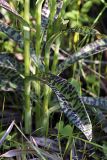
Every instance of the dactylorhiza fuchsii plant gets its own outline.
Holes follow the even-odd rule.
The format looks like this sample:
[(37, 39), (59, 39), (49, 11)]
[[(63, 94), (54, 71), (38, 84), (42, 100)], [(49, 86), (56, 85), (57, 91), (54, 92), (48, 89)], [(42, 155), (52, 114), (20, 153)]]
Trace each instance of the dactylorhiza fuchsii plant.
[[(29, 9), (29, 0), (25, 1), (24, 5), (24, 18), (18, 14), (18, 12), (13, 8), (5, 1), (0, 0), (0, 6), (4, 8), (14, 16), (22, 23), (23, 29), (22, 33), (14, 28), (8, 25), (3, 22), (0, 22), (0, 31), (4, 33), (18, 44), (21, 49), (24, 49), (24, 63), (19, 61), (14, 57), (8, 54), (0, 54), (0, 66), (1, 70), (0, 72), (3, 76), (5, 91), (5, 83), (7, 83), (7, 77), (8, 79), (8, 83), (10, 88), (14, 90), (20, 90), (25, 96), (25, 105), (24, 109), (25, 115), (25, 132), (30, 134), (32, 123), (32, 112), (31, 107), (30, 96), (32, 91), (31, 88), (31, 84), (35, 89), (35, 91), (38, 97), (40, 98), (42, 90), (44, 93), (43, 105), (41, 108), (41, 103), (37, 101), (35, 109), (36, 117), (35, 121), (37, 128), (41, 130), (42, 134), (46, 134), (49, 128), (49, 121), (50, 111), (53, 108), (49, 108), (49, 104), (51, 95), (50, 87), (55, 94), (59, 103), (60, 109), (65, 115), (69, 120), (72, 123), (83, 132), (87, 139), (90, 141), (92, 140), (92, 124), (90, 120), (89, 115), (85, 107), (85, 104), (93, 105), (98, 107), (101, 103), (103, 107), (107, 104), (105, 99), (85, 97), (80, 97), (77, 92), (75, 87), (65, 79), (60, 76), (63, 71), (74, 63), (80, 60), (103, 51), (107, 49), (107, 39), (104, 35), (100, 35), (96, 30), (85, 27), (82, 28), (78, 27), (72, 27), (68, 28), (64, 23), (63, 16), (65, 12), (66, 6), (71, 2), (59, 0), (56, 1), (54, 0), (51, 2), (47, 0), (45, 2), (42, 0), (38, 0), (36, 3), (35, 15), (36, 23), (36, 31), (35, 35), (36, 39), (35, 46), (34, 48), (32, 44), (30, 38), (30, 34)], [(99, 35), (105, 37), (91, 43), (87, 45), (82, 48), (71, 57), (67, 59), (58, 65), (58, 58), (57, 54), (59, 51), (60, 44), (60, 40), (61, 36), (65, 33), (71, 33), (73, 32), (77, 32), (83, 35)], [(50, 50), (53, 43), (56, 45), (55, 57), (53, 61), (53, 67), (50, 71), (50, 60)], [(41, 54), (44, 47), (44, 61), (41, 60)], [(7, 75), (3, 74), (2, 69), (9, 71)], [(41, 88), (40, 81), (45, 85), (43, 89)], [(53, 25), (57, 26), (55, 31)], [(61, 24), (56, 24), (59, 22)]]

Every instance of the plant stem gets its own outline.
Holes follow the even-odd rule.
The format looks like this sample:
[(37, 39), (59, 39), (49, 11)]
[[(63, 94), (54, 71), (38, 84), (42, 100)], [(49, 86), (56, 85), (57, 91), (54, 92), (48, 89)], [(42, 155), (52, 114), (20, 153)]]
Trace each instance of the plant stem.
[[(44, 91), (44, 101), (43, 105), (44, 113), (44, 118), (45, 122), (44, 120), (44, 126), (46, 130), (47, 131), (48, 131), (49, 121), (49, 114), (50, 116), (48, 107), (51, 96), (51, 92), (50, 88), (46, 85), (45, 84)], [(55, 73), (56, 72), (56, 68), (58, 61), (58, 56), (60, 43), (60, 39), (59, 37), (56, 41), (56, 45), (54, 55), (52, 67), (51, 71), (53, 72), (51, 73)], [(48, 66), (46, 68), (48, 72), (49, 62), (49, 58), (48, 56), (46, 60), (45, 58), (45, 63), (46, 61), (45, 65)]]
[(55, 48), (53, 60), (52, 69), (51, 68), (52, 72), (53, 73), (55, 74), (57, 66), (58, 61), (58, 57), (60, 44), (60, 38), (57, 38)]
[[(49, 98), (49, 92), (50, 88), (46, 85), (44, 87), (44, 92), (43, 90), (44, 95), (43, 104), (43, 113), (42, 111), (43, 115), (42, 122), (43, 129), (42, 133), (43, 131), (43, 134), (46, 134), (48, 130), (49, 122), (48, 106), (48, 104), (49, 100), (48, 102)], [(45, 60), (44, 58), (45, 64), (45, 69), (47, 73), (49, 69), (49, 53), (50, 55), (49, 49), (46, 49), (45, 52)]]
[[(39, 0), (36, 5), (35, 15), (36, 21), (36, 42), (35, 46), (37, 59), (39, 59), (41, 54), (41, 12), (43, 0)], [(40, 128), (41, 126), (41, 108), (40, 103), (37, 103), (36, 106), (35, 110), (36, 114), (35, 118), (36, 117), (35, 121), (36, 129)], [(38, 81), (37, 80), (35, 85), (36, 91), (36, 93), (39, 99), (40, 99), (40, 82)], [(36, 69), (36, 74), (38, 74), (38, 72), (39, 72), (37, 68)]]
[[(25, 99), (25, 132), (26, 134), (30, 134), (31, 132), (32, 121), (31, 118), (31, 113), (30, 98), (30, 82), (26, 80), (25, 81), (24, 87)], [(24, 57), (25, 73), (25, 77), (30, 75), (30, 29), (26, 26), (22, 27), (24, 28)], [(25, 0), (24, 7), (24, 16), (25, 20), (29, 23), (29, 9), (30, 3), (29, 5), (30, 1), (29, 0)]]
[[(48, 108), (50, 96), (50, 89), (46, 84), (44, 87), (44, 92), (43, 107), (43, 117), (42, 122), (43, 130), (43, 134), (46, 134), (48, 132), (49, 122), (49, 113)], [(48, 27), (49, 25), (48, 29), (49, 28), (47, 36), (47, 39), (50, 38), (52, 31), (52, 23), (54, 18), (55, 10), (55, 0), (51, 1), (50, 2), (50, 6), (51, 14), (50, 12), (49, 22)], [(44, 60), (45, 64), (45, 71), (48, 72), (49, 70), (49, 66), (50, 50), (50, 46), (47, 46), (45, 49), (45, 56)]]
[(36, 42), (35, 46), (36, 50), (36, 54), (37, 58), (39, 58), (41, 53), (41, 11), (43, 0), (39, 0), (39, 1), (36, 5), (35, 17), (36, 19)]

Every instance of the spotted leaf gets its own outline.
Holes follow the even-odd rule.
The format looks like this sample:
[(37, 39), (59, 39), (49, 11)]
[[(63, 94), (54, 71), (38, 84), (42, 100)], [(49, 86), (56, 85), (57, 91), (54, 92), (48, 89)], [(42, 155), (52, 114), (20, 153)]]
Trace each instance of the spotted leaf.
[(75, 88), (69, 83), (64, 79), (58, 76), (56, 76), (50, 73), (42, 73), (41, 72), (40, 77), (33, 76), (29, 77), (28, 76), (28, 80), (34, 80), (38, 79), (49, 86), (55, 93), (58, 99), (60, 106), (61, 109), (69, 120), (71, 122), (77, 127), (84, 133), (88, 140), (91, 140), (92, 138), (92, 126), (89, 117), (85, 108), (84, 104), (78, 95)]
[(72, 65), (70, 64), (72, 64), (80, 60), (80, 59), (84, 59), (90, 56), (98, 53), (103, 51), (107, 49), (107, 38), (102, 38), (104, 39), (96, 40), (96, 41), (89, 44), (80, 49), (81, 50), (73, 54), (74, 55), (70, 57), (59, 65), (58, 69), (58, 73), (60, 73), (70, 66)]
[(2, 7), (8, 11), (12, 14), (16, 16), (18, 20), (19, 19), (21, 22), (25, 23), (23, 24), (29, 26), (29, 24), (22, 18), (24, 17), (21, 17), (15, 9), (9, 5), (10, 4), (5, 1), (7, 0), (0, 0), (0, 7)]

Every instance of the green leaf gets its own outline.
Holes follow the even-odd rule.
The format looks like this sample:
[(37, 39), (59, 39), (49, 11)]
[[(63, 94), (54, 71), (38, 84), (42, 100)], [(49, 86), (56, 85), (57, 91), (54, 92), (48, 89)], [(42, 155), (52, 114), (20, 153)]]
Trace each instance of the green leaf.
[(67, 34), (74, 32), (75, 32), (85, 35), (93, 35), (93, 36), (98, 34), (100, 33), (96, 30), (92, 28), (90, 28), (86, 26), (81, 27), (79, 26), (71, 26), (70, 28), (65, 30), (65, 32), (69, 33)]
[(68, 136), (70, 137), (72, 135), (72, 131), (73, 131), (72, 127), (69, 125), (64, 126), (64, 122), (63, 121), (59, 121), (56, 125), (56, 127), (54, 128), (58, 129), (58, 132), (65, 137), (69, 137)]
[(17, 42), (20, 47), (23, 48), (23, 38), (20, 31), (17, 31), (17, 30), (13, 28), (8, 25), (1, 22), (0, 23), (0, 31), (4, 33), (10, 38), (14, 41)]
[[(0, 22), (0, 31), (6, 34), (7, 36), (13, 40), (18, 43), (19, 47), (23, 49), (24, 48), (23, 43), (23, 38), (21, 32), (16, 30), (16, 29), (13, 28), (6, 24)], [(34, 63), (38, 68), (39, 65), (39, 69), (44, 70), (44, 66), (41, 61), (41, 60), (36, 57), (35, 51), (33, 47), (32, 48), (32, 43), (30, 48), (31, 58)]]
[(58, 73), (60, 73), (66, 69), (67, 68), (71, 66), (71, 64), (72, 64), (80, 60), (80, 59), (84, 59), (90, 56), (94, 55), (107, 49), (107, 38), (102, 38), (104, 39), (97, 40), (87, 45), (80, 49), (81, 50), (73, 54), (74, 55), (70, 58), (69, 58), (63, 62), (58, 66)]
[(21, 90), (23, 89), (24, 81), (22, 77), (21, 72), (23, 75), (24, 68), (23, 64), (18, 61), (13, 55), (4, 54), (0, 54), (0, 90), (6, 91), (13, 90)]
[(4, 0), (0, 0), (0, 7), (2, 7), (12, 14), (14, 15), (12, 16), (14, 16), (21, 21), (24, 25), (29, 26), (29, 23), (28, 25), (27, 21), (24, 20), (23, 17), (20, 16), (17, 11), (13, 8)]
[(87, 11), (88, 13), (91, 7), (92, 7), (93, 3), (92, 1), (87, 1), (83, 6), (81, 10), (81, 12), (87, 13)]
[(77, 127), (84, 133), (88, 140), (91, 140), (92, 138), (92, 126), (88, 115), (84, 105), (77, 93), (74, 87), (64, 79), (58, 76), (56, 76), (50, 73), (40, 73), (40, 75), (39, 77), (33, 76), (27, 77), (27, 80), (37, 80), (37, 79), (48, 85), (55, 93), (58, 99), (60, 106), (61, 109), (69, 120), (71, 122)]
[(98, 97), (94, 98), (96, 97), (81, 97), (81, 99), (84, 103), (85, 104), (92, 106), (97, 107), (103, 110), (107, 110), (107, 99), (106, 98)]
[(86, 81), (91, 84), (93, 84), (96, 80), (96, 79), (95, 75), (90, 75), (86, 77)]
[(79, 81), (73, 78), (69, 80), (69, 84), (70, 82), (75, 88), (79, 95), (81, 88), (80, 83), (78, 82)]
[(54, 128), (58, 129), (58, 130), (60, 134), (64, 126), (64, 122), (63, 121), (59, 121), (56, 125), (56, 127)]
[(73, 130), (71, 126), (70, 125), (66, 125), (63, 129), (61, 133), (64, 137), (65, 136), (70, 137), (72, 134)]

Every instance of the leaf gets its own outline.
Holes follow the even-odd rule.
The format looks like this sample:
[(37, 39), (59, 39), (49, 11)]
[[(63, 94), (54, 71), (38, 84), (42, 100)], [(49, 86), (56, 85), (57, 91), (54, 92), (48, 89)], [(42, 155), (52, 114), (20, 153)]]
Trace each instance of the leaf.
[(23, 83), (23, 78), (19, 76), (20, 75), (16, 72), (13, 72), (15, 71), (8, 68), (2, 67), (0, 67), (0, 90), (5, 91), (11, 91), (18, 90), (16, 91), (20, 90), (24, 90), (22, 89)]
[(21, 90), (21, 91), (23, 90), (24, 82), (22, 75), (24, 70), (24, 67), (22, 63), (16, 59), (13, 55), (5, 54), (0, 54), (0, 90), (4, 91), (8, 91)]
[(44, 83), (48, 85), (55, 93), (58, 99), (61, 109), (69, 120), (71, 122), (77, 127), (84, 133), (88, 140), (91, 140), (92, 138), (92, 126), (88, 115), (84, 105), (77, 93), (74, 87), (64, 79), (58, 76), (56, 76), (50, 73), (42, 73), (41, 72), (40, 77), (36, 77), (35, 75), (30, 77), (27, 77), (27, 80), (36, 80), (36, 79), (40, 80)]
[(0, 156), (1, 157), (9, 158), (13, 157), (20, 156), (23, 154), (29, 153), (34, 154), (35, 154), (34, 150), (28, 149), (25, 150), (21, 149), (14, 149), (9, 151), (8, 151), (5, 153), (1, 155)]
[(59, 65), (57, 70), (58, 72), (59, 73), (60, 73), (66, 69), (67, 68), (71, 66), (71, 64), (72, 64), (80, 60), (80, 59), (84, 59), (90, 56), (94, 55), (107, 49), (107, 38), (102, 38), (104, 39), (96, 40), (96, 41), (89, 44), (80, 49), (81, 50), (73, 54), (74, 55), (63, 62)]
[(11, 150), (1, 155), (0, 156), (1, 157), (6, 157), (7, 158), (16, 156), (20, 156), (22, 154), (22, 150), (18, 149), (13, 149), (15, 150)]
[(58, 129), (59, 132), (61, 132), (61, 130), (62, 130), (64, 126), (64, 122), (62, 121), (60, 121), (57, 123), (55, 128)]
[[(45, 0), (45, 2), (43, 6), (42, 11), (41, 23), (43, 31), (46, 30), (46, 29), (48, 25), (49, 20), (50, 10), (48, 4), (48, 0)], [(63, 1), (61, 0), (57, 0), (56, 13), (54, 17), (54, 21), (55, 20), (57, 19), (63, 5)]]
[(2, 145), (6, 138), (8, 136), (12, 129), (14, 125), (14, 121), (12, 121), (12, 122), (3, 136), (0, 140), (0, 147)]
[(26, 22), (28, 21), (26, 21), (19, 15), (17, 11), (13, 8), (4, 0), (0, 0), (0, 7), (2, 7), (8, 11), (12, 14), (24, 24), (24, 25), (28, 26), (30, 25)]
[(73, 131), (70, 125), (66, 125), (63, 129), (61, 133), (63, 133), (61, 134), (68, 137), (69, 136), (70, 137), (71, 136)]
[(17, 31), (17, 30), (13, 28), (8, 25), (1, 22), (0, 23), (0, 31), (4, 33), (10, 38), (16, 42), (17, 42), (20, 47), (23, 48), (23, 38), (20, 31)]
[(64, 122), (63, 121), (59, 121), (56, 125), (56, 127), (55, 127), (58, 131), (58, 132), (64, 136), (68, 136), (67, 137), (72, 135), (72, 131), (73, 131), (72, 127), (69, 125), (64, 126)]
[(89, 97), (81, 97), (82, 100), (85, 104), (95, 107), (95, 109), (91, 111), (94, 111), (94, 116), (95, 114), (97, 118), (97, 122), (101, 124), (102, 128), (102, 129), (106, 134), (107, 132), (107, 121), (105, 113), (106, 113), (107, 109), (107, 99), (106, 98), (96, 97), (97, 98)]
[(69, 84), (70, 82), (75, 88), (78, 93), (80, 93), (81, 89), (80, 83), (78, 82), (79, 81), (73, 78), (69, 80)]
[(13, 70), (21, 73), (22, 72), (23, 74), (24, 70), (24, 66), (21, 60), (20, 62), (14, 55), (6, 53), (0, 53), (0, 67), (2, 67), (6, 68), (6, 67), (10, 69), (14, 69)]
[(95, 97), (81, 97), (81, 99), (84, 103), (85, 104), (90, 105), (96, 107), (98, 107), (100, 109), (107, 110), (107, 99), (105, 98), (99, 97), (93, 98)]
[[(65, 30), (65, 32), (69, 33), (67, 34), (74, 32), (75, 32), (85, 35), (94, 35), (94, 36), (98, 34), (100, 35), (100, 33), (96, 30), (92, 28), (90, 28), (86, 26), (81, 27), (79, 26), (71, 26), (70, 28)], [(64, 31), (64, 30), (63, 29), (63, 31)]]
[(30, 138), (32, 143), (36, 144), (45, 148), (47, 148), (47, 149), (55, 152), (59, 152), (58, 142), (54, 140), (44, 137), (33, 137), (31, 136)]
[(97, 84), (96, 80), (96, 76), (92, 74), (88, 75), (87, 74), (86, 79), (87, 83), (92, 84), (94, 84), (95, 81)]
[(63, 6), (63, 0), (57, 0), (57, 2), (56, 13), (54, 19), (57, 19), (60, 13)]
[(45, 2), (42, 9), (42, 13), (41, 17), (42, 15), (41, 20), (41, 24), (43, 32), (45, 30), (46, 30), (48, 23), (50, 11), (48, 5), (48, 0), (45, 0)]
[[(23, 43), (23, 38), (20, 31), (18, 31), (15, 29), (11, 27), (6, 24), (0, 22), (0, 31), (6, 34), (7, 36), (13, 40), (18, 43), (19, 47), (23, 49), (24, 48)], [(32, 43), (30, 48), (31, 58), (34, 63), (38, 68), (39, 65), (39, 69), (44, 70), (44, 66), (41, 61), (40, 58), (37, 58), (35, 52), (34, 48), (32, 47)]]
[(103, 114), (102, 111), (101, 111), (98, 109), (96, 109), (95, 115), (96, 115), (98, 123), (102, 124), (101, 125), (102, 130), (106, 133), (107, 133), (107, 122), (106, 115)]
[(81, 10), (81, 12), (85, 13), (84, 14), (89, 12), (91, 7), (92, 7), (93, 3), (93, 2), (89, 0), (88, 2), (87, 0), (86, 4), (85, 2)]

